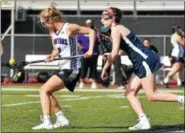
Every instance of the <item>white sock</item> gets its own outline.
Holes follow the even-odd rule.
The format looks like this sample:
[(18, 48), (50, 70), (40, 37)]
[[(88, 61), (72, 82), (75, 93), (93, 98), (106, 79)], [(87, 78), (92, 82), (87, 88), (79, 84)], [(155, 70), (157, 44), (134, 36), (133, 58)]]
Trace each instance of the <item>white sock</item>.
[(184, 96), (177, 96), (177, 101), (184, 104)]
[(147, 115), (145, 113), (141, 113), (140, 115), (139, 113), (139, 119), (140, 121), (147, 120), (148, 121)]
[(181, 82), (180, 78), (177, 78), (177, 85), (180, 86), (181, 86), (182, 83)]
[(169, 81), (169, 77), (168, 76), (164, 79), (164, 83), (167, 84)]
[(43, 119), (45, 124), (51, 124), (51, 116), (44, 116)]
[(82, 81), (79, 83), (84, 84), (84, 82)]
[(58, 120), (63, 121), (65, 119), (67, 119), (64, 115), (62, 111), (58, 111), (60, 112), (55, 113)]
[(62, 111), (57, 112), (55, 113), (57, 118), (58, 117), (59, 117), (64, 115)]

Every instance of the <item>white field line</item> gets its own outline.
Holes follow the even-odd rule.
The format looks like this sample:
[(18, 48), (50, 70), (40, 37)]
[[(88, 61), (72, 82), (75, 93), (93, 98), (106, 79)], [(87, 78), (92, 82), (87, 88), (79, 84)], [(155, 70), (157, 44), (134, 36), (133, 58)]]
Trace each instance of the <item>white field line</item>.
[[(125, 90), (111, 89), (75, 89), (75, 92), (125, 92)], [(39, 88), (2, 88), (2, 91), (39, 91)], [(160, 92), (164, 92), (162, 91), (167, 92), (182, 93), (184, 92), (184, 90), (180, 90), (172, 89), (174, 90), (170, 89), (159, 89), (156, 91)], [(67, 89), (61, 89), (63, 90), (59, 90), (62, 91), (70, 91)], [(144, 91), (142, 90), (138, 93), (144, 93)]]
[[(4, 104), (0, 107), (10, 107), (24, 105), (33, 104), (40, 103), (40, 101), (36, 101), (32, 102), (25, 102), (10, 104)], [(86, 100), (90, 98), (94, 98), (92, 97), (82, 97), (78, 98), (71, 98), (60, 100), (61, 101), (69, 101), (82, 100)], [(95, 98), (99, 98), (104, 97), (106, 96), (102, 96), (100, 97), (99, 95), (98, 97), (93, 97)], [(28, 95), (24, 95), (27, 96), (28, 96)], [(37, 95), (32, 95), (35, 96)], [(29, 96), (30, 96), (31, 95), (29, 95)], [(39, 95), (38, 94), (38, 96), (39, 96)]]
[[(8, 104), (4, 104), (0, 106), (2, 107), (10, 107), (24, 105), (33, 104), (40, 103), (40, 101), (33, 101), (35, 102), (31, 101), (33, 102), (24, 102), (18, 103)], [(91, 97), (82, 97), (78, 98), (73, 98), (69, 99), (71, 98), (60, 100), (58, 101), (69, 101), (82, 100), (86, 100), (90, 98), (93, 98)]]
[(4, 104), (0, 106), (2, 107), (11, 107), (15, 106), (26, 105), (31, 104), (40, 103), (40, 101), (36, 101), (34, 102), (24, 102), (20, 103), (8, 104)]
[[(70, 99), (70, 97), (66, 99), (60, 100), (58, 101), (73, 101), (82, 100), (86, 100), (92, 98), (102, 98), (106, 97), (113, 98), (123, 98), (125, 97), (119, 94), (115, 95), (115, 94), (112, 95), (99, 96), (95, 96), (83, 97), (75, 97), (71, 95), (72, 96)], [(34, 101), (30, 102), (24, 102), (18, 103), (8, 104), (4, 104), (0, 106), (2, 107), (10, 107), (24, 105), (33, 104), (40, 103), (40, 101)], [(143, 96), (139, 96), (141, 98), (145, 98)], [(40, 95), (33, 95), (35, 97)], [(25, 95), (23, 96), (27, 96), (29, 95)], [(31, 96), (30, 94), (29, 96)]]
[(120, 106), (120, 108), (124, 108), (125, 109), (130, 107), (128, 106)]
[(182, 110), (184, 110), (184, 106), (183, 106), (179, 108)]
[(77, 98), (81, 96), (79, 95), (62, 95), (57, 97), (68, 98)]
[[(120, 99), (118, 98), (122, 99), (125, 99), (126, 97), (124, 95), (120, 94), (111, 94), (113, 95), (108, 95), (100, 96), (102, 95), (98, 96), (84, 97), (77, 96), (75, 95), (64, 95), (58, 96), (56, 97), (67, 98), (69, 99), (65, 99), (62, 101), (67, 101), (65, 100), (69, 101), (78, 100), (78, 99), (82, 100), (92, 98), (105, 98), (106, 97)], [(33, 95), (22, 95), (25, 97), (35, 97), (33, 98), (37, 97), (41, 97), (40, 96), (39, 94), (35, 94)], [(136, 96), (139, 98), (146, 98), (146, 96)], [(15, 96), (13, 95), (8, 95), (4, 94), (3, 96)]]
[[(4, 104), (0, 106), (2, 107), (11, 107), (15, 106), (26, 105), (33, 104), (40, 103), (40, 101), (35, 101), (33, 102), (24, 102), (20, 103), (8, 104)], [(72, 105), (64, 105), (61, 107), (70, 107)], [(64, 101), (64, 100), (63, 99), (63, 101)]]
[[(77, 95), (60, 95), (62, 96), (58, 96), (56, 97), (69, 98), (77, 98), (81, 96)], [(40, 97), (40, 95), (38, 94), (34, 94), (30, 95), (24, 95), (24, 97)], [(7, 95), (2, 95), (5, 96)], [(12, 96), (12, 95), (11, 94), (11, 96)]]
[(9, 97), (7, 96), (14, 96), (16, 95), (12, 95), (4, 94), (3, 97), (5, 96)]

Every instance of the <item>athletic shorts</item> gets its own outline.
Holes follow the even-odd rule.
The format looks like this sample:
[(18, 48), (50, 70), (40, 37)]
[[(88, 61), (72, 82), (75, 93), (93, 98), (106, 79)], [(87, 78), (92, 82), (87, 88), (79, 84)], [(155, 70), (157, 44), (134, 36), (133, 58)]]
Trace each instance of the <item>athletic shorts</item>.
[(134, 65), (133, 68), (134, 74), (138, 76), (139, 78), (143, 78), (150, 74), (154, 73), (158, 71), (162, 65), (161, 66), (160, 59), (158, 58), (154, 57), (147, 60), (143, 60), (140, 64), (137, 64), (136, 68)]
[(57, 71), (55, 75), (57, 75), (64, 83), (66, 88), (72, 92), (74, 91), (76, 85), (80, 78), (80, 69), (73, 70), (69, 69), (65, 69), (63, 70)]
[(172, 57), (171, 63), (173, 64), (177, 62), (184, 63), (184, 59), (182, 57), (178, 58), (179, 57), (173, 57), (172, 55), (171, 59)]

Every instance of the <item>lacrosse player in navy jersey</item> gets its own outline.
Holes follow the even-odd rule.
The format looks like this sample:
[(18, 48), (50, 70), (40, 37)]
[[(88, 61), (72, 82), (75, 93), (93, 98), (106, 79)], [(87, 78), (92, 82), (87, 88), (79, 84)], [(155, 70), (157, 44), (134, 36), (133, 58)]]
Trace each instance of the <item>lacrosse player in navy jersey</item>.
[[(176, 102), (179, 102), (184, 104), (184, 96), (178, 96), (174, 94), (168, 93), (156, 92), (155, 78), (155, 74), (159, 69), (161, 67), (160, 62), (159, 56), (143, 45), (137, 37), (133, 32), (123, 25), (119, 24), (122, 16), (122, 11), (117, 8), (111, 7), (103, 11), (101, 18), (101, 22), (104, 26), (105, 27), (111, 28), (112, 46), (112, 51), (110, 55), (108, 55), (107, 59), (108, 59), (103, 69), (101, 76), (102, 80), (108, 78), (107, 71), (107, 70), (118, 56), (119, 52), (120, 49), (125, 51), (127, 54), (133, 65), (133, 74), (126, 89), (126, 93), (125, 94), (132, 107), (137, 114), (139, 118), (139, 123), (132, 127), (129, 127), (129, 130), (147, 130), (151, 128), (151, 126), (146, 114), (145, 113), (143, 109), (142, 105), (140, 101), (137, 97), (137, 94), (142, 86), (147, 97), (150, 101)], [(123, 41), (125, 43), (119, 43)]]

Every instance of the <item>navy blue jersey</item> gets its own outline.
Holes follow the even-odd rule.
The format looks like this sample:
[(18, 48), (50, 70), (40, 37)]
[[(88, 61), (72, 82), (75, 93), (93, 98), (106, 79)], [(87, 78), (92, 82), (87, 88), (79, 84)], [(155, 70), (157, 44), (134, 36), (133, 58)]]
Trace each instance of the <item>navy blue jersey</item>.
[(148, 48), (143, 45), (133, 32), (130, 32), (129, 35), (128, 35), (121, 40), (120, 49), (124, 50), (128, 55), (128, 56), (133, 64), (134, 73), (139, 77), (141, 78), (145, 77), (149, 74), (156, 72), (160, 67), (160, 59), (157, 54), (156, 54), (153, 52)]

